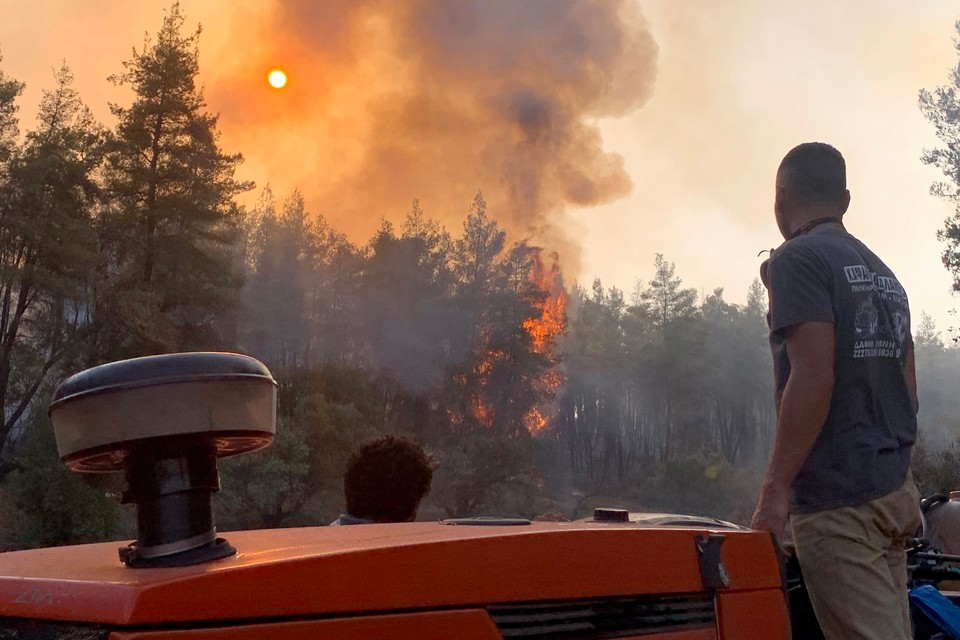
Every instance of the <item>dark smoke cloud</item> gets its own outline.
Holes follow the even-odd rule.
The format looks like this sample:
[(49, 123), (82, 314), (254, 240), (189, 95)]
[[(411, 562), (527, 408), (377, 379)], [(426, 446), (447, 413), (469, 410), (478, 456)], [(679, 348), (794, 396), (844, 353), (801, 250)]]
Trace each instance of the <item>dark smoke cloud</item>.
[[(212, 105), (222, 113), (222, 126), (248, 158), (284, 175), (269, 179), (276, 186), (302, 188), (312, 209), (323, 213), (357, 240), (366, 240), (382, 216), (398, 218), (414, 196), (420, 198), (428, 215), (444, 220), (455, 233), (476, 189), (482, 189), (493, 214), (516, 237), (528, 237), (561, 249), (567, 271), (576, 267), (576, 251), (568, 239), (562, 212), (569, 206), (587, 207), (625, 196), (632, 188), (621, 157), (604, 151), (596, 120), (628, 114), (648, 100), (654, 85), (657, 49), (636, 3), (625, 0), (364, 0), (287, 0), (276, 3), (271, 20), (262, 27), (239, 25), (249, 58), (256, 53), (268, 64), (286, 65), (291, 78), (290, 93), (265, 100), (252, 94), (263, 89), (222, 77), (207, 91)], [(238, 63), (232, 73), (249, 73)]]

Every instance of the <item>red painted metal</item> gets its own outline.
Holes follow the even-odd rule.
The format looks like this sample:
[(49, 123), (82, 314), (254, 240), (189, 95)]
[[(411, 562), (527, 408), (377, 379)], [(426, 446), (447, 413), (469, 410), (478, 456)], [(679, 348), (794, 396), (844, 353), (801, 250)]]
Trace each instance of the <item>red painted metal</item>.
[(784, 592), (780, 590), (765, 590), (761, 591), (725, 592), (718, 594), (718, 621), (720, 629), (720, 637), (724, 640), (782, 640), (790, 637), (790, 628), (789, 615), (786, 607)]

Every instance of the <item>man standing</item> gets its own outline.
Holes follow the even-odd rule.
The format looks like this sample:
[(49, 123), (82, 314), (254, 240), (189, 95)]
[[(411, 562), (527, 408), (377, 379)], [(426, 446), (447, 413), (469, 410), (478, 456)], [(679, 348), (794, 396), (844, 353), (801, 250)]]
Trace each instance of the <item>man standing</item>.
[(775, 210), (777, 224), (785, 240), (761, 270), (770, 298), (769, 326), (775, 373), (777, 432), (752, 524), (781, 538), (789, 514), (798, 558), (816, 614), (827, 639), (910, 639), (912, 635), (907, 597), (904, 543), (919, 526), (918, 493), (909, 471), (911, 449), (915, 439), (917, 401), (913, 349), (907, 295), (889, 268), (862, 243), (847, 232), (841, 222), (850, 202), (843, 157), (832, 145), (805, 142), (786, 154), (777, 172)]

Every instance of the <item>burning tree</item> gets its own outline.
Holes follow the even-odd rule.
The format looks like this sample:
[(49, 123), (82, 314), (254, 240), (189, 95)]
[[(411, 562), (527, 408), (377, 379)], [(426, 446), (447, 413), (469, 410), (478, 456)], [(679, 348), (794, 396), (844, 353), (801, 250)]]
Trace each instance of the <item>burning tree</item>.
[(537, 380), (537, 389), (544, 400), (531, 408), (524, 417), (524, 424), (530, 432), (542, 431), (547, 425), (547, 418), (554, 410), (552, 404), (564, 380), (562, 373), (558, 370), (559, 357), (556, 351), (559, 338), (565, 333), (567, 320), (566, 309), (568, 295), (564, 286), (559, 264), (559, 255), (555, 252), (550, 255), (551, 263), (548, 268), (542, 258), (542, 250), (538, 248), (530, 248), (531, 269), (529, 282), (535, 290), (532, 297), (540, 302), (534, 305), (539, 310), (539, 315), (529, 317), (523, 321), (522, 326), (531, 337), (533, 351), (547, 361), (550, 366)]
[(559, 361), (555, 347), (566, 326), (565, 305), (566, 297), (556, 255), (546, 266), (541, 249), (522, 242), (503, 252), (505, 235), (487, 215), (485, 203), (479, 193), (466, 222), (464, 237), (457, 245), (457, 272), (461, 277), (459, 293), (471, 332), (469, 364), (460, 367), (453, 377), (460, 401), (451, 407), (450, 416), (455, 425), (468, 421), (510, 433), (541, 430), (546, 426), (549, 404), (563, 380), (555, 367)]

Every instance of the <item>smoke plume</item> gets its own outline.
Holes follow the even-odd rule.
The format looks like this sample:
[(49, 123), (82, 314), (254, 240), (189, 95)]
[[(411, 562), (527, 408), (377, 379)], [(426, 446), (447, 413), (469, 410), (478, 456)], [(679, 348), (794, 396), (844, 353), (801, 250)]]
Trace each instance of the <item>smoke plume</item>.
[[(650, 97), (655, 77), (657, 49), (638, 7), (630, 0), (424, 0), (397, 2), (391, 0), (280, 0), (270, 9), (236, 9), (232, 31), (236, 56), (217, 55), (218, 69), (205, 69), (207, 101), (222, 115), (220, 125), (231, 150), (244, 151), (252, 177), (267, 176), (277, 192), (301, 188), (311, 209), (360, 242), (370, 236), (382, 217), (397, 220), (418, 196), (429, 216), (442, 220), (455, 234), (476, 190), (482, 189), (491, 213), (516, 239), (528, 238), (560, 250), (566, 270), (576, 267), (576, 253), (562, 214), (569, 207), (588, 207), (626, 196), (632, 187), (620, 156), (605, 152), (596, 121), (628, 114)], [(271, 91), (262, 81), (271, 65), (285, 69), (291, 82), (283, 91)]]

